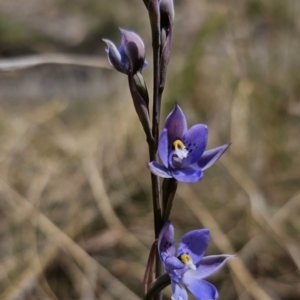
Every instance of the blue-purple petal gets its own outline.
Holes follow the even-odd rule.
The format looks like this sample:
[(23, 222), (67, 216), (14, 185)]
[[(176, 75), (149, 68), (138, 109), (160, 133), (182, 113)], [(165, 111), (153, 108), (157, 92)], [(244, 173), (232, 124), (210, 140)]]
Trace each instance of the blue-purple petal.
[(187, 233), (182, 237), (178, 247), (177, 256), (179, 256), (183, 254), (188, 254), (192, 259), (194, 264), (197, 265), (200, 261), (204, 255), (205, 252), (208, 246), (210, 238), (210, 233), (208, 229), (201, 229), (199, 230), (194, 230)]
[(172, 146), (173, 142), (178, 139), (182, 139), (183, 136), (187, 130), (187, 122), (184, 114), (178, 104), (175, 104), (175, 106), (173, 110), (168, 116), (164, 124), (163, 129), (167, 129), (168, 131), (168, 142), (169, 146)]
[(176, 250), (174, 246), (174, 228), (171, 222), (169, 221), (168, 220), (161, 230), (158, 239), (158, 250), (162, 261), (164, 262), (165, 259), (170, 256), (174, 256), (176, 252)]
[(187, 166), (195, 163), (199, 160), (205, 149), (207, 144), (208, 136), (208, 129), (206, 125), (202, 124), (198, 124), (193, 126), (184, 134), (183, 138), (183, 142), (189, 152), (188, 156), (183, 162), (183, 166)]
[(161, 133), (158, 145), (158, 152), (161, 160), (165, 167), (168, 167), (168, 159), (169, 155), (168, 146), (168, 132), (165, 128)]
[(225, 145), (209, 150), (204, 152), (200, 159), (199, 159), (197, 163), (199, 167), (203, 170), (207, 169), (208, 168), (216, 162), (228, 148), (231, 145), (229, 144), (225, 144)]
[(148, 163), (148, 166), (151, 172), (157, 176), (165, 178), (172, 178), (171, 174), (170, 176), (170, 171), (164, 166), (157, 163), (158, 162), (153, 161), (153, 162)]
[(173, 177), (177, 180), (183, 182), (190, 183), (194, 183), (200, 181), (203, 177), (203, 172), (200, 168), (194, 169), (190, 168), (186, 168), (184, 169), (176, 169), (171, 171), (172, 177)]
[(197, 265), (197, 269), (195, 270), (191, 270), (191, 269), (186, 272), (185, 275), (186, 276), (192, 277), (196, 279), (203, 279), (210, 276), (215, 273), (222, 267), (224, 266), (228, 259), (235, 257), (234, 255), (212, 255), (214, 256), (209, 256), (203, 257), (199, 263)]
[(176, 282), (172, 280), (171, 282), (171, 286), (173, 295), (172, 296), (172, 300), (188, 300), (188, 296), (186, 291), (184, 287), (179, 283)]
[(197, 300), (214, 300), (218, 298), (218, 292), (214, 285), (206, 281), (202, 280), (194, 279), (196, 278), (186, 276), (186, 272), (183, 277), (183, 281), (186, 286), (194, 296)]
[(125, 30), (120, 28), (120, 30), (122, 37), (121, 42), (121, 46), (126, 54), (130, 63), (130, 67), (133, 74), (134, 74), (138, 71), (139, 71), (143, 68), (145, 59), (145, 47), (143, 42), (141, 38), (135, 33), (134, 32)]
[(129, 70), (128, 69), (126, 66), (126, 57), (120, 53), (119, 48), (118, 50), (114, 43), (109, 40), (105, 39), (102, 40), (107, 44), (107, 48), (105, 50), (108, 55), (108, 59), (110, 64), (117, 70), (122, 73), (123, 73), (127, 74)]

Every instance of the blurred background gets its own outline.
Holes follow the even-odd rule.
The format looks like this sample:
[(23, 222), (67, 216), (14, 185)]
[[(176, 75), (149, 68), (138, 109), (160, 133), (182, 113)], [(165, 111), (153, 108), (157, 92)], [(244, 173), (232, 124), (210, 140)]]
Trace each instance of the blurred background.
[[(145, 41), (149, 66), (143, 72), (152, 93), (151, 37), (147, 13), (142, 0), (61, 1), (45, 0), (0, 0), (0, 152), (0, 299), (85, 299), (141, 299), (143, 288), (142, 280), (148, 253), (153, 241), (153, 222), (147, 148), (145, 137), (133, 107), (125, 76), (110, 69), (104, 51), (103, 37), (120, 43), (119, 27), (136, 31)], [(300, 149), (300, 2), (296, 0), (195, 0), (175, 1), (176, 14), (172, 53), (163, 101), (163, 120), (177, 101), (187, 116), (189, 126), (198, 123), (207, 123), (209, 128), (209, 149), (232, 141), (231, 147), (217, 163), (205, 172), (204, 180), (197, 184), (180, 184), (171, 216), (176, 232), (177, 241), (188, 230), (207, 227), (211, 230), (211, 241), (207, 254), (237, 253), (238, 257), (209, 279), (218, 288), (221, 300), (300, 300), (299, 270), (300, 266)], [(15, 65), (26, 65), (29, 59), (35, 61), (56, 59), (59, 64), (38, 64), (34, 67), (14, 70)], [(165, 289), (165, 299), (170, 299), (170, 289)]]

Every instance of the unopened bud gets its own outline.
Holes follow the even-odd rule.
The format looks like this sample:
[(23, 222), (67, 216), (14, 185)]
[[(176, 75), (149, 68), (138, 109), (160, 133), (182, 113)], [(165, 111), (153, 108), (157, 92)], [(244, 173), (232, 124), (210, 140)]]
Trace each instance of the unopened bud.
[(107, 45), (106, 51), (108, 55), (108, 59), (111, 65), (117, 70), (122, 73), (127, 74), (131, 73), (135, 74), (142, 69), (147, 66), (147, 62), (145, 60), (145, 49), (144, 44), (142, 40), (138, 35), (133, 32), (121, 29), (120, 30), (122, 35), (121, 44), (118, 49), (114, 43), (106, 39), (102, 39)]

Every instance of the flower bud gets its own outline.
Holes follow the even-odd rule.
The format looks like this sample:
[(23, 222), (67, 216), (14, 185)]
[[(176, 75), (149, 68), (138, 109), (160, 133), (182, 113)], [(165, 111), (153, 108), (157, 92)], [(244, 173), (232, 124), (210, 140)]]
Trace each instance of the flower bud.
[(121, 29), (120, 29), (122, 37), (121, 41), (121, 45), (117, 48), (114, 43), (106, 39), (102, 39), (107, 45), (106, 51), (108, 55), (108, 59), (111, 65), (117, 70), (122, 73), (127, 74), (131, 73), (135, 74), (142, 69), (147, 66), (147, 62), (145, 60), (145, 49), (144, 44), (142, 40), (138, 35), (133, 32)]

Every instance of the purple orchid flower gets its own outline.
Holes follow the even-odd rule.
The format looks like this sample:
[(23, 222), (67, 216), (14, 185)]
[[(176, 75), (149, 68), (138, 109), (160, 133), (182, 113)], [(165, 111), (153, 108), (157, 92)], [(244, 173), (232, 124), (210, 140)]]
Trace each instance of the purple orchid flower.
[(122, 29), (120, 30), (122, 37), (121, 41), (121, 45), (117, 48), (114, 43), (106, 39), (102, 39), (107, 45), (106, 51), (108, 55), (108, 59), (111, 65), (118, 71), (125, 74), (129, 74), (131, 71), (133, 75), (148, 65), (145, 59), (145, 48), (144, 44), (142, 40), (136, 33)]
[(158, 144), (158, 152), (163, 165), (153, 161), (148, 164), (149, 168), (155, 175), (165, 178), (170, 178), (172, 177), (179, 181), (186, 182), (197, 182), (201, 180), (203, 176), (203, 171), (208, 168), (219, 159), (229, 146), (229, 144), (226, 144), (220, 147), (205, 151), (208, 137), (208, 129), (206, 125), (202, 124), (195, 125), (188, 129), (185, 116), (178, 104), (176, 104), (173, 110), (166, 119)]
[(185, 287), (194, 295), (197, 300), (214, 300), (218, 298), (218, 292), (214, 285), (204, 280), (203, 279), (213, 274), (221, 268), (229, 258), (235, 257), (232, 255), (216, 255), (203, 257), (209, 243), (210, 234), (208, 229), (193, 230), (187, 233), (182, 237), (177, 250), (177, 254), (174, 244), (174, 228), (171, 222), (169, 220), (162, 229), (158, 238), (158, 250), (162, 261), (166, 270), (170, 277), (173, 296), (172, 296), (171, 300), (187, 300), (188, 296)]

